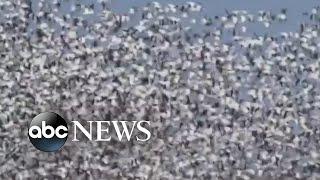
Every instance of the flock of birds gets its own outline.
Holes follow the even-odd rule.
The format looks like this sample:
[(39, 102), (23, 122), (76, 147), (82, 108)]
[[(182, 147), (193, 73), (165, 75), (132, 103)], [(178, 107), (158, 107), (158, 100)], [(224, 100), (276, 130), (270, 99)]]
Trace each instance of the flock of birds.
[[(0, 111), (0, 179), (52, 178), (99, 179), (103, 178), (120, 179), (250, 179), (258, 178), (279, 179), (320, 179), (320, 105), (319, 56), (320, 40), (319, 35), (320, 9), (316, 7), (304, 15), (310, 17), (293, 31), (280, 33), (276, 35), (251, 33), (247, 26), (253, 23), (260, 23), (267, 28), (278, 23), (285, 23), (288, 17), (286, 8), (277, 13), (263, 11), (253, 14), (243, 10), (228, 11), (223, 15), (213, 17), (201, 16), (202, 7), (199, 3), (189, 2), (181, 5), (153, 3), (131, 9), (125, 14), (117, 14), (111, 10), (107, 1), (101, 0), (93, 4), (80, 1), (2, 0), (0, 4)], [(34, 150), (26, 135), (28, 124), (35, 115), (46, 111), (55, 111), (68, 120), (151, 120), (152, 138), (147, 144), (115, 142), (110, 143), (84, 142), (69, 142), (56, 154), (44, 153)]]

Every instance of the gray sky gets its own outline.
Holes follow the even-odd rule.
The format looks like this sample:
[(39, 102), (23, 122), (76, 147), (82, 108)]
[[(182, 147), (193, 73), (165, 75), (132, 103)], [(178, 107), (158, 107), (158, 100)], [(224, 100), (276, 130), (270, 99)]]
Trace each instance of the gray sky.
[[(284, 31), (294, 31), (298, 30), (299, 26), (302, 21), (305, 21), (308, 17), (301, 15), (305, 12), (310, 12), (312, 8), (320, 5), (320, 1), (314, 0), (192, 0), (195, 2), (201, 3), (204, 8), (203, 10), (205, 15), (211, 16), (220, 15), (224, 15), (226, 10), (246, 10), (254, 14), (261, 10), (268, 10), (272, 12), (277, 13), (281, 11), (281, 9), (286, 8), (288, 11), (288, 20), (285, 24), (273, 25), (271, 29), (263, 30), (259, 27), (252, 27), (251, 31), (252, 30), (258, 32), (265, 32), (276, 33)], [(151, 0), (120, 0), (122, 1), (113, 0), (111, 4), (114, 11), (122, 13), (126, 13), (132, 6), (140, 7), (150, 2), (154, 2)], [(190, 1), (190, 0), (160, 0), (157, 2), (165, 4), (168, 3), (179, 4)]]

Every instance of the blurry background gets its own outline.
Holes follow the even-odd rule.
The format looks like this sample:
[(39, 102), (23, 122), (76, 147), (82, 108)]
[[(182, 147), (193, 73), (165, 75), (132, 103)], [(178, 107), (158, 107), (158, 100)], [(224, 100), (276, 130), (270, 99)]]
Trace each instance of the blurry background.
[[(238, 10), (245, 10), (254, 15), (258, 14), (258, 11), (262, 10), (271, 12), (278, 13), (282, 10), (286, 10), (289, 17), (285, 23), (274, 24), (268, 28), (263, 27), (263, 25), (259, 24), (250, 24), (248, 27), (248, 32), (255, 32), (259, 34), (269, 33), (275, 35), (280, 32), (285, 31), (297, 31), (301, 22), (305, 22), (309, 20), (309, 14), (306, 14), (313, 8), (318, 7), (317, 0), (300, 1), (300, 0), (253, 0), (238, 1), (228, 0), (196, 0), (192, 2), (197, 2), (203, 6), (202, 13), (201, 15), (211, 17), (218, 16), (222, 16), (226, 14), (226, 9), (227, 11)], [(128, 14), (130, 8), (135, 7), (137, 8), (145, 6), (150, 3), (155, 1), (150, 0), (123, 0), (119, 1), (115, 0), (106, 1), (106, 3), (114, 13), (115, 12), (121, 14)], [(94, 14), (82, 16), (89, 19), (93, 23), (100, 18), (96, 16), (101, 12), (102, 7), (100, 1), (80, 0), (68, 0), (66, 1), (61, 1), (61, 8), (58, 14), (65, 14), (70, 13), (71, 6), (69, 6), (75, 2), (90, 5), (95, 4), (95, 9)], [(167, 0), (156, 1), (162, 4), (166, 4), (170, 3), (180, 5), (190, 1), (191, 0), (177, 0), (173, 1)], [(37, 7), (39, 0), (33, 0), (32, 3), (35, 11), (39, 10), (39, 7)]]

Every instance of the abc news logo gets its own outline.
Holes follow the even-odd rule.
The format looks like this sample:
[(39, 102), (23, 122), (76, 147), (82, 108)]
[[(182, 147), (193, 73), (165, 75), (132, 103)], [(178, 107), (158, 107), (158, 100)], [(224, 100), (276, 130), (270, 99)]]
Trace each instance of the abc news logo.
[[(71, 121), (74, 130), (73, 133), (73, 137), (72, 141), (79, 141), (76, 134), (81, 133), (87, 137), (91, 141), (111, 141), (111, 136), (109, 133), (111, 127), (115, 130), (117, 139), (120, 141), (128, 141), (132, 140), (133, 132), (136, 128), (139, 132), (144, 134), (144, 136), (140, 136), (136, 135), (135, 138), (138, 141), (144, 142), (149, 140), (151, 136), (150, 131), (145, 127), (150, 125), (150, 121), (87, 121), (89, 128), (87, 129), (81, 124), (77, 121)], [(66, 122), (62, 117), (55, 113), (51, 112), (46, 112), (38, 115), (34, 118), (30, 124), (28, 132), (29, 138), (31, 143), (38, 149), (42, 151), (49, 152), (53, 152), (58, 150), (64, 145), (67, 140), (68, 136), (68, 126)], [(96, 139), (93, 138), (93, 124), (96, 124)], [(130, 129), (129, 123), (133, 125)]]

